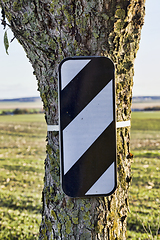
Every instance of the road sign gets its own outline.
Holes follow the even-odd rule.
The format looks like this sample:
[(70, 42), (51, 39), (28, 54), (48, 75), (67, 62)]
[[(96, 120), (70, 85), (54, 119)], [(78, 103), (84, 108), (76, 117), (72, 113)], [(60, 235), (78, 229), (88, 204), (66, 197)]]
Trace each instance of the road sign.
[(115, 107), (115, 93), (114, 70), (114, 65), (112, 61), (105, 57), (74, 57), (65, 59), (60, 63), (59, 70), (59, 99), (60, 121), (60, 150), (62, 181), (62, 187), (64, 192), (71, 197), (80, 197), (109, 195), (113, 193), (116, 188), (116, 130)]

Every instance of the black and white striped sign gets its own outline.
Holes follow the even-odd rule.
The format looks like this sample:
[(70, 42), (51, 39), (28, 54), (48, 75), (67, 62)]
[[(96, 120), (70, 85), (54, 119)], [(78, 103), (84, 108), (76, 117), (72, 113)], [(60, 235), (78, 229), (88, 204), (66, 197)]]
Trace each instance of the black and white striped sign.
[(59, 99), (60, 121), (60, 151), (62, 171), (62, 187), (64, 192), (71, 197), (76, 197), (108, 195), (114, 192), (116, 185), (116, 131), (115, 108), (115, 94), (114, 71), (114, 66), (112, 61), (105, 57), (75, 57), (63, 59), (59, 67)]

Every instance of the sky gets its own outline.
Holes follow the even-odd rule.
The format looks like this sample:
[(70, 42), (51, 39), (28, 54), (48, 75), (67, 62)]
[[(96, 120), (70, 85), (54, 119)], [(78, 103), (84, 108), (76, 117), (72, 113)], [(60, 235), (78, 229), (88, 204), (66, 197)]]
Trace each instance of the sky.
[(133, 96), (160, 96), (160, 75), (159, 71), (160, 67), (160, 22), (159, 18), (160, 0), (146, 0), (146, 8), (145, 23), (142, 29), (140, 45), (139, 48), (135, 62), (134, 69), (135, 67), (134, 83), (133, 92)]
[[(133, 96), (160, 96), (160, 76), (159, 72), (160, 64), (160, 23), (159, 18), (160, 0), (146, 0), (146, 8), (145, 23), (142, 29), (140, 46), (137, 55), (135, 62), (135, 72), (134, 79)], [(16, 39), (11, 43), (8, 51), (9, 55), (6, 54), (4, 46), (3, 39), (4, 33), (2, 24), (0, 27), (0, 99), (16, 98), (25, 97), (34, 97), (39, 96), (39, 92), (37, 90), (37, 81), (33, 73), (33, 69), (23, 49)], [(11, 40), (13, 36), (8, 28), (8, 38)]]

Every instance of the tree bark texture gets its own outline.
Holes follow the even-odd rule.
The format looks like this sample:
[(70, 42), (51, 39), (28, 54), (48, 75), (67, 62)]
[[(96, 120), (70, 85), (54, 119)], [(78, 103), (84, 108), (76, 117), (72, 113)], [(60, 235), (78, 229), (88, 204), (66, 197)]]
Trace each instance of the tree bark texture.
[[(116, 71), (116, 109), (117, 121), (122, 121), (129, 120), (131, 116), (132, 91), (134, 70), (133, 66), (139, 44), (141, 29), (144, 20), (145, 0), (54, 0), (0, 0), (2, 11), (3, 23), (5, 26), (5, 17), (8, 19), (10, 27), (18, 40), (25, 50), (27, 56), (33, 67), (38, 83), (38, 89), (43, 102), (45, 113), (46, 123), (49, 125), (58, 125), (58, 95), (57, 91), (58, 87), (58, 66), (61, 60), (70, 56), (107, 56), (115, 63)], [(77, 199), (67, 197), (62, 191), (60, 183), (59, 140), (58, 132), (47, 132), (47, 138), (44, 185), (42, 196), (43, 207), (42, 208), (42, 222), (40, 228), (39, 239), (48, 239), (93, 240), (126, 239), (126, 227), (128, 207), (128, 190), (131, 178), (131, 171), (130, 136), (130, 127), (117, 129), (117, 155), (118, 187), (113, 195), (106, 197), (97, 197)]]

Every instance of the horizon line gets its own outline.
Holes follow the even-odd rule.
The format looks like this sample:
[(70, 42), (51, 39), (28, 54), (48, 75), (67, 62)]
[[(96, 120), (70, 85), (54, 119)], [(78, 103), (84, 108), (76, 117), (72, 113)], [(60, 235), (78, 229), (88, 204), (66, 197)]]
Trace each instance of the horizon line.
[[(33, 99), (34, 98), (35, 99), (36, 98), (41, 100), (41, 97), (39, 96), (27, 96), (29, 97), (25, 96), (27, 97), (19, 97), (5, 98), (0, 98), (0, 101), (9, 101), (18, 100), (29, 99)], [(135, 95), (137, 96), (132, 96), (132, 98), (160, 98), (160, 95)]]

